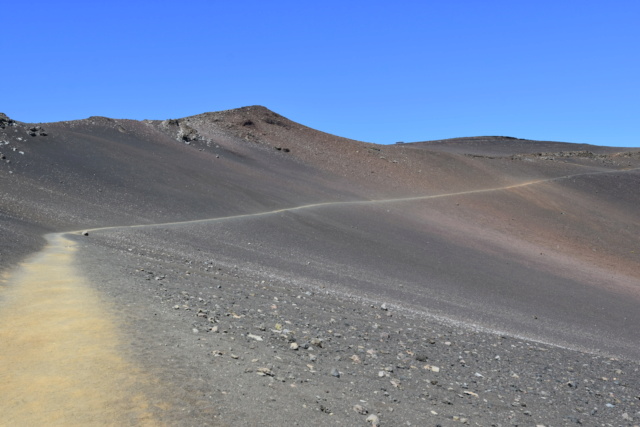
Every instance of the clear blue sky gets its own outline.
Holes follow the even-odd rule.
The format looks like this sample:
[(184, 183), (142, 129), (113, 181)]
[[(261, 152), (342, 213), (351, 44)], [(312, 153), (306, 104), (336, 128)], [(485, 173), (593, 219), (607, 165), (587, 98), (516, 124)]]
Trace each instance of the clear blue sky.
[(406, 142), (464, 136), (495, 135), (607, 145), (640, 146), (640, 1), (543, 0), (529, 1), (456, 0), (428, 1), (170, 1), (6, 1), (1, 6), (0, 110), (18, 121), (41, 122), (77, 119), (94, 115), (138, 119), (165, 119), (258, 104), (311, 127), (350, 138), (377, 143)]

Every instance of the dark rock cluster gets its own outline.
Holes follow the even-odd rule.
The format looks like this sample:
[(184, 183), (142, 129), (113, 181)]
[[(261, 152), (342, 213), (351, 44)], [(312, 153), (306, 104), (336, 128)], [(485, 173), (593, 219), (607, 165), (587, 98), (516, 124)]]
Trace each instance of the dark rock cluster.
[(0, 129), (4, 129), (8, 127), (15, 126), (16, 122), (8, 117), (5, 113), (0, 113)]
[(47, 134), (41, 126), (31, 126), (33, 127), (29, 127), (28, 132), (30, 136), (34, 137), (39, 135), (40, 136), (47, 136)]

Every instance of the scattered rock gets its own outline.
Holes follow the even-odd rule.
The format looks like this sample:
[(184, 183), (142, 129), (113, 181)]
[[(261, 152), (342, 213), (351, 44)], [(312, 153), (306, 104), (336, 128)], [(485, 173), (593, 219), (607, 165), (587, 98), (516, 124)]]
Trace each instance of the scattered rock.
[[(636, 411), (638, 374), (635, 365), (527, 341), (408, 318), (401, 311), (380, 303), (359, 303), (340, 300), (328, 293), (307, 291), (290, 283), (280, 284), (270, 278), (241, 277), (242, 267), (214, 268), (208, 261), (211, 254), (201, 261), (189, 255), (176, 257), (192, 274), (188, 279), (176, 279), (170, 269), (162, 269), (156, 265), (136, 264), (136, 270), (145, 267), (144, 273), (138, 275), (140, 282), (162, 298), (164, 311), (175, 307), (174, 319), (186, 322), (183, 335), (196, 345), (194, 352), (202, 351), (214, 373), (208, 379), (204, 369), (192, 373), (195, 385), (200, 377), (214, 384), (213, 375), (227, 382), (215, 387), (226, 392), (216, 404), (225, 410), (262, 399), (266, 406), (255, 410), (263, 415), (287, 405), (287, 416), (298, 416), (312, 409), (318, 418), (310, 424), (341, 425), (379, 425), (381, 417), (384, 424), (399, 425), (576, 425), (569, 415), (586, 425), (634, 425)], [(160, 271), (166, 273), (167, 279), (147, 283), (144, 277), (161, 277)], [(188, 333), (192, 327), (200, 331), (199, 336)], [(394, 318), (385, 317), (386, 311), (394, 311)], [(221, 334), (207, 334), (203, 331), (217, 331), (219, 326)], [(383, 330), (387, 339), (378, 339)], [(292, 408), (299, 404), (300, 412)]]
[(370, 414), (366, 419), (366, 421), (372, 424), (372, 426), (376, 427), (380, 426), (380, 421), (378, 416), (374, 414)]
[(361, 415), (366, 415), (368, 412), (369, 411), (362, 406), (363, 405), (356, 404), (353, 408), (354, 411)]
[(272, 370), (266, 367), (261, 367), (256, 370), (256, 371), (258, 375), (265, 376), (274, 376), (274, 374)]
[(423, 362), (427, 361), (428, 357), (426, 354), (427, 353), (415, 353), (414, 358), (418, 361)]
[(248, 334), (247, 337), (254, 340), (259, 341), (263, 341), (263, 338), (260, 336), (252, 334)]

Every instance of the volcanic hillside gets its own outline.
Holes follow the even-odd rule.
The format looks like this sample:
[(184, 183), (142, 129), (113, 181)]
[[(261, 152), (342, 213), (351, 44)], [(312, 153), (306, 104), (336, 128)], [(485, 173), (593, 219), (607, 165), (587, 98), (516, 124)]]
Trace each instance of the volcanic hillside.
[[(345, 139), (308, 128), (258, 105), (178, 119), (136, 121), (95, 117), (74, 121), (39, 124), (17, 122), (4, 115), (0, 116), (0, 268), (5, 273), (45, 246), (47, 233), (87, 230), (88, 237), (74, 237), (82, 249), (79, 256), (88, 276), (102, 283), (96, 272), (117, 258), (120, 266), (150, 256), (157, 262), (201, 262), (253, 277), (258, 283), (271, 280), (317, 289), (377, 304), (383, 302), (406, 312), (593, 353), (640, 360), (640, 244), (640, 191), (640, 149), (616, 148), (491, 136), (399, 144), (388, 146)], [(112, 271), (124, 285), (130, 273), (118, 273)], [(99, 255), (98, 247), (121, 255)]]

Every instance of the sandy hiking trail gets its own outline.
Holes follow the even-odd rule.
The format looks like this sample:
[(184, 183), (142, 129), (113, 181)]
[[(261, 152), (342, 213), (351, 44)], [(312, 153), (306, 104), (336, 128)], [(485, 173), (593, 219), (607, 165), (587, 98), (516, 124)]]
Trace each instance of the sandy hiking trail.
[(59, 234), (47, 235), (48, 244), (45, 249), (24, 262), (11, 277), (11, 286), (0, 287), (0, 344), (0, 425), (13, 426), (42, 426), (157, 425), (152, 416), (145, 394), (145, 388), (151, 386), (145, 376), (122, 356), (116, 323), (95, 291), (88, 286), (75, 270), (73, 265), (74, 243)]

